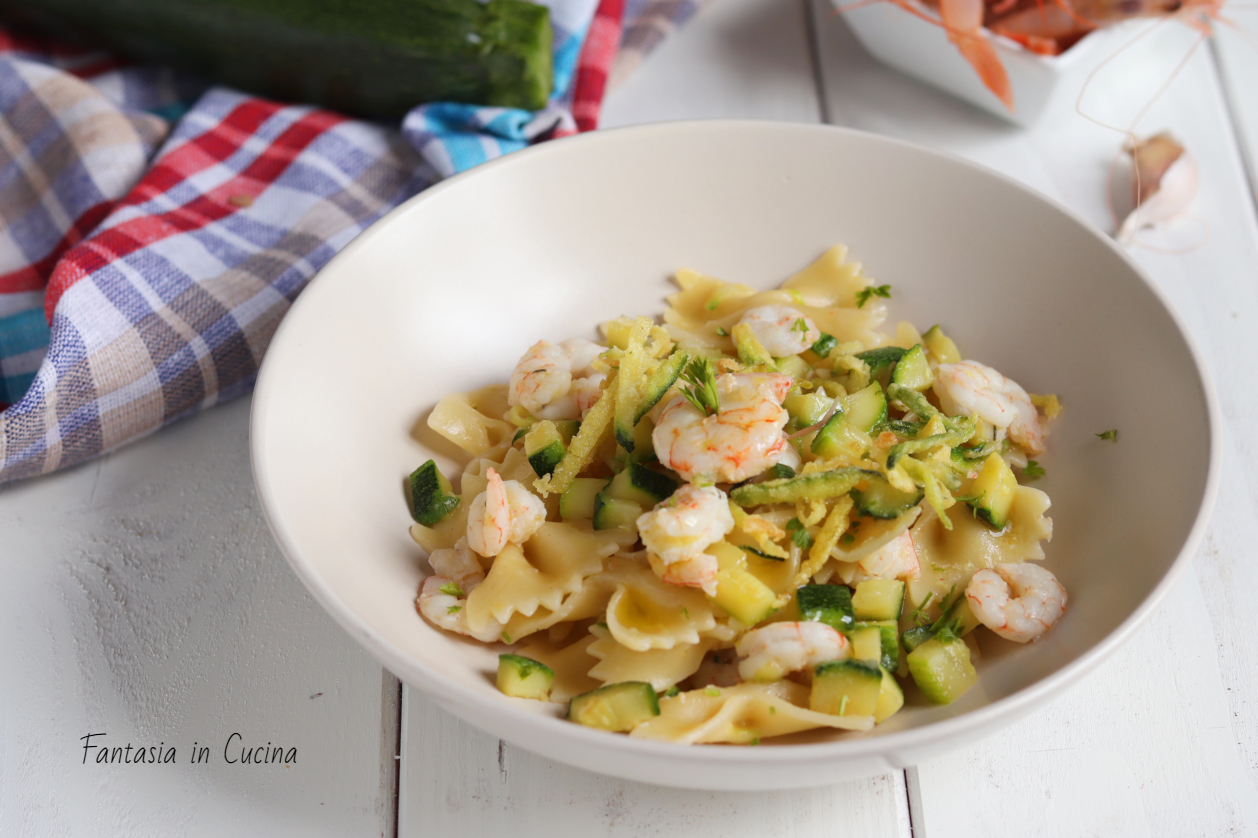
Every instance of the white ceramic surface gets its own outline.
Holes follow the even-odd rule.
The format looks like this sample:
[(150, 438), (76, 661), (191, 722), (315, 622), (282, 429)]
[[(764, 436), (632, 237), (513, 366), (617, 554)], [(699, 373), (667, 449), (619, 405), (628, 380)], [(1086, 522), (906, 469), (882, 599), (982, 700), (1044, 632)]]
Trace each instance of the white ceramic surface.
[[(255, 479), (272, 530), (301, 580), (350, 634), (394, 672), (456, 715), (522, 747), (579, 767), (659, 784), (732, 790), (803, 787), (902, 767), (998, 729), (1051, 698), (1106, 657), (1145, 620), (1200, 541), (1217, 481), (1217, 410), (1196, 351), (1154, 287), (1106, 237), (1019, 184), (965, 162), (893, 141), (839, 129), (774, 123), (707, 122), (666, 124), (587, 135), (530, 149), (435, 187), (392, 213), (335, 258), (297, 301), (271, 345), (255, 394), (252, 438)], [(1034, 391), (1059, 393), (1067, 406), (1043, 459), (1056, 528), (1048, 563), (1072, 594), (1068, 615), (1044, 640), (1027, 647), (991, 644), (976, 688), (950, 707), (911, 706), (869, 736), (816, 734), (798, 742), (749, 748), (669, 746), (591, 731), (551, 717), (554, 706), (504, 698), (492, 687), (495, 651), (435, 631), (417, 616), (412, 603), (424, 566), (410, 538), (401, 479), (430, 455), (452, 474), (449, 447), (428, 447), (411, 435), (441, 394), (505, 380), (519, 354), (538, 337), (593, 336), (596, 322), (624, 312), (659, 312), (674, 269), (687, 265), (733, 281), (772, 287), (840, 240), (893, 292), (892, 317), (945, 325), (967, 355), (993, 364)], [(1120, 427), (1118, 445), (1099, 442), (1094, 433)], [(353, 381), (354, 399), (336, 398)]]
[[(1116, 27), (1092, 32), (1059, 56), (1042, 56), (1025, 49), (1009, 38), (988, 34), (1006, 70), (1013, 93), (1015, 109), (1011, 112), (984, 84), (974, 69), (948, 40), (944, 28), (912, 15), (890, 2), (876, 2), (847, 9), (841, 13), (865, 48), (880, 61), (904, 73), (1018, 125), (1030, 126), (1040, 118), (1067, 79), (1081, 81), (1094, 56), (1109, 54), (1120, 48), (1131, 36), (1129, 27)], [(842, 0), (834, 0), (837, 9), (848, 5)], [(1072, 87), (1071, 95), (1077, 94), (1077, 87)]]

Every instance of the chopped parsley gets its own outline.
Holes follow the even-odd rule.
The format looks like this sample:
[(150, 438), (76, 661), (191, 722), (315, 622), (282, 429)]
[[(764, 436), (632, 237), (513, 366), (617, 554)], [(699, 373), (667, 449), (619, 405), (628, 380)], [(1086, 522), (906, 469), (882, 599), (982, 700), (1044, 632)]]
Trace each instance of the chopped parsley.
[(466, 595), (457, 583), (451, 581), (444, 584), (438, 589), (440, 593), (457, 598), (462, 598)]
[(929, 624), (929, 619), (925, 614), (925, 609), (929, 607), (934, 598), (935, 594), (931, 590), (917, 608), (911, 612), (911, 617), (919, 626)]
[(809, 330), (806, 321), (802, 318), (798, 318), (792, 326), (791, 331), (797, 331), (806, 334)]
[(772, 705), (770, 705), (769, 710), (769, 715), (776, 715), (776, 706)]
[(889, 283), (879, 286), (869, 286), (856, 293), (857, 308), (863, 308), (863, 305), (872, 297), (890, 298), (891, 296)]
[(845, 714), (846, 709), (849, 699), (848, 695), (844, 694), (841, 699), (838, 714), (841, 716)]
[(455, 605), (447, 607), (447, 613), (451, 615), (456, 614), (462, 610), (462, 606)]
[(686, 619), (690, 619), (690, 614), (687, 607), (682, 607), (682, 614)]
[(729, 336), (730, 333), (723, 327), (716, 327), (716, 333), (718, 336), (725, 337)]
[(1103, 440), (1117, 443), (1119, 433), (1117, 429), (1112, 429), (1094, 435)]
[(808, 549), (813, 546), (814, 541), (813, 537), (808, 533), (801, 521), (797, 518), (792, 518), (786, 525), (787, 532), (791, 533), (791, 538), (795, 545), (802, 549)]
[(856, 537), (852, 534), (849, 533), (842, 536), (841, 541), (842, 544), (847, 545), (854, 543)]
[(511, 644), (512, 640), (509, 634), (505, 631), (501, 633), (501, 638), (504, 643)]
[(690, 362), (681, 375), (681, 379), (692, 386), (680, 388), (681, 394), (705, 416), (719, 413), (719, 400), (714, 371), (708, 358), (700, 357)]
[(714, 686), (709, 686), (704, 688), (704, 693), (709, 696), (714, 697), (719, 697), (721, 694), (721, 690)]
[(758, 737), (753, 739), (749, 742), (749, 746), (756, 746), (760, 744), (760, 737), (759, 739)]
[(720, 300), (715, 298), (709, 300), (705, 305), (706, 310), (713, 311), (720, 306), (721, 302)]
[(678, 695), (680, 691), (677, 685), (674, 684), (661, 694), (661, 697), (665, 698), (669, 698)]
[(1022, 469), (1022, 474), (1029, 479), (1034, 479), (1045, 476), (1046, 471), (1038, 463), (1036, 460), (1028, 460), (1027, 465)]

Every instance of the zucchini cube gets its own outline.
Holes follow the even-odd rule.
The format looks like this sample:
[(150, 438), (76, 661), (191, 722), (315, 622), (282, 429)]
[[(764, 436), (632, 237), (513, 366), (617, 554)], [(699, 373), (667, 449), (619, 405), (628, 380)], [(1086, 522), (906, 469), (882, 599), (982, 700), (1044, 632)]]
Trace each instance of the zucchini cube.
[(907, 656), (909, 671), (924, 695), (934, 704), (950, 704), (970, 689), (977, 682), (977, 673), (971, 662), (969, 646), (961, 639), (943, 641), (935, 637), (914, 648)]
[(819, 664), (815, 669), (810, 698), (810, 710), (841, 716), (875, 716), (881, 691), (884, 672), (876, 663), (858, 660), (842, 660)]
[(811, 584), (802, 586), (796, 590), (796, 602), (802, 619), (822, 622), (841, 632), (847, 632), (855, 626), (850, 588), (845, 586), (828, 584)]
[(613, 732), (627, 732), (640, 723), (660, 714), (658, 696), (651, 684), (643, 682), (622, 682), (612, 684), (581, 694), (569, 700), (568, 719), (583, 725)]
[(458, 506), (460, 499), (453, 491), (449, 482), (436, 467), (435, 461), (430, 459), (409, 475), (411, 513), (414, 520), (425, 526), (432, 526), (440, 522)]
[(499, 658), (499, 664), (496, 681), (497, 688), (507, 696), (547, 701), (556, 678), (553, 670), (536, 660), (513, 654), (501, 654)]

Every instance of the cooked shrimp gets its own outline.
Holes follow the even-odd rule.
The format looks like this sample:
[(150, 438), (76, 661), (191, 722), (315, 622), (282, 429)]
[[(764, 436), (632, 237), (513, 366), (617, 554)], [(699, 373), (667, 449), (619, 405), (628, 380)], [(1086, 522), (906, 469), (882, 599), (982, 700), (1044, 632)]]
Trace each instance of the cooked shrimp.
[(824, 623), (812, 621), (774, 623), (745, 633), (736, 644), (737, 653), (746, 658), (739, 665), (739, 672), (746, 681), (779, 681), (788, 673), (811, 667), (823, 662), (848, 658), (852, 653), (845, 636)]
[(794, 308), (781, 305), (766, 305), (747, 310), (739, 321), (739, 325), (746, 325), (755, 337), (772, 356), (780, 358), (798, 354), (808, 349), (822, 336), (814, 321)]
[(508, 543), (522, 544), (544, 524), (546, 513), (545, 504), (516, 480), (504, 481), (492, 467), (486, 473), (488, 484), (486, 489), (473, 500), (469, 510), (467, 529), (467, 542), (474, 551), (483, 556), (495, 557)]
[(503, 628), (501, 624), (491, 619), (483, 631), (474, 634), (468, 627), (464, 611), (467, 596), (484, 580), (484, 572), (476, 558), (470, 551), (466, 539), (459, 539), (454, 548), (434, 550), (428, 558), (435, 574), (427, 577), (422, 584), (416, 603), (421, 615), (440, 628), (472, 637), (483, 642), (491, 642), (499, 637)]
[(920, 566), (916, 548), (910, 532), (906, 530), (901, 535), (889, 542), (875, 553), (861, 560), (858, 565), (865, 576), (853, 581), (862, 581), (866, 578), (898, 579), (903, 580), (914, 579), (920, 577)]
[[(538, 417), (546, 419), (578, 419), (584, 411), (580, 403), (583, 395), (591, 406), (599, 394), (590, 390), (590, 385), (578, 383), (598, 374), (591, 367), (592, 362), (606, 349), (590, 341), (579, 338), (571, 338), (558, 345), (542, 340), (533, 345), (517, 364), (510, 379), (507, 402), (513, 406), (519, 405)], [(604, 379), (599, 377), (595, 382), (595, 386)]]
[(684, 587), (698, 587), (710, 596), (715, 596), (717, 576), (719, 566), (716, 557), (702, 551), (678, 561), (666, 564), (659, 557), (652, 553), (647, 553), (648, 562), (654, 572), (667, 584)]
[(1027, 392), (1018, 384), (992, 368), (974, 361), (965, 360), (955, 364), (942, 364), (936, 369), (937, 381), (943, 392), (964, 415), (976, 415), (997, 428), (1007, 429), (1011, 439), (1032, 454), (1043, 453), (1046, 432), (1041, 426), (1037, 412)]
[(740, 373), (722, 375), (716, 378), (720, 412), (706, 416), (681, 395), (674, 396), (661, 413), (651, 437), (660, 462), (689, 480), (700, 477), (721, 481), (736, 482), (750, 478), (788, 457), (789, 443), (782, 430), (789, 418), (781, 404), (792, 386), (792, 378), (780, 373)]
[(1035, 640), (1054, 625), (1063, 614), (1067, 599), (1066, 591), (1051, 572), (1034, 563), (1001, 563), (993, 569), (976, 571), (966, 589), (966, 597), (973, 612), (982, 623), (1004, 638), (1023, 643)]
[(671, 584), (703, 588), (709, 594), (714, 593), (717, 565), (715, 557), (704, 553), (707, 547), (718, 541), (735, 526), (726, 495), (715, 487), (703, 487), (687, 484), (679, 489), (670, 497), (637, 519), (637, 525), (652, 567), (663, 580)]

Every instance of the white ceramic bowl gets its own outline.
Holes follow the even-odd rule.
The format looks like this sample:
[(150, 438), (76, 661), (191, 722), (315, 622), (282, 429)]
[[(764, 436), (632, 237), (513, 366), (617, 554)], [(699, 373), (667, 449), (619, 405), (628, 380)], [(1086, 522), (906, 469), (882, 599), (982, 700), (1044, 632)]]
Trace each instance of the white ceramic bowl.
[[(1199, 356), (1160, 294), (1115, 245), (1079, 219), (1018, 184), (967, 162), (875, 136), (832, 128), (777, 123), (705, 122), (665, 124), (597, 133), (538, 146), (439, 185), (394, 211), (339, 254), (302, 294), (280, 327), (261, 371), (253, 406), (252, 451), (259, 498), (282, 550), (317, 600), (381, 663), (449, 711), (499, 737), (562, 762), (626, 778), (684, 787), (756, 790), (817, 785), (902, 767), (990, 732), (1044, 703), (1106, 658), (1149, 616), (1200, 542), (1217, 478), (1213, 400)], [(1032, 646), (998, 645), (981, 663), (979, 685), (951, 707), (910, 706), (871, 735), (816, 734), (762, 747), (679, 746), (612, 735), (559, 720), (559, 706), (505, 698), (492, 685), (497, 651), (439, 632), (419, 618), (412, 603), (424, 571), (401, 488), (405, 474), (431, 456), (453, 474), (449, 447), (423, 444), (412, 434), (441, 395), (506, 380), (520, 354), (539, 337), (593, 336), (597, 322), (624, 313), (659, 313), (674, 270), (682, 265), (760, 287), (774, 286), (836, 242), (845, 242), (874, 278), (893, 286), (892, 317), (944, 325), (967, 355), (992, 364), (1034, 391), (1060, 393), (1067, 410), (1053, 428), (1041, 486), (1051, 494), (1056, 528), (1048, 562), (1070, 592), (1070, 608), (1056, 629)], [(1101, 442), (1094, 433), (1120, 428), (1119, 444)]]
[[(843, 10), (842, 16), (867, 50), (880, 61), (904, 73), (1018, 125), (1031, 126), (1042, 116), (1062, 87), (1070, 87), (1069, 95), (1076, 96), (1086, 74), (1101, 57), (1114, 54), (1133, 37), (1130, 26), (1116, 26), (1092, 32), (1058, 56), (1042, 56), (1025, 49), (1015, 41), (996, 35), (988, 34), (1007, 72), (1016, 108), (1012, 112), (983, 83), (972, 66), (964, 60), (942, 27), (914, 16), (890, 2), (876, 2)], [(833, 0), (837, 8), (848, 6), (846, 0)]]

